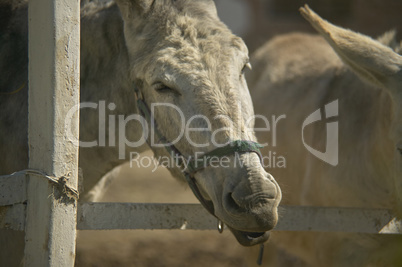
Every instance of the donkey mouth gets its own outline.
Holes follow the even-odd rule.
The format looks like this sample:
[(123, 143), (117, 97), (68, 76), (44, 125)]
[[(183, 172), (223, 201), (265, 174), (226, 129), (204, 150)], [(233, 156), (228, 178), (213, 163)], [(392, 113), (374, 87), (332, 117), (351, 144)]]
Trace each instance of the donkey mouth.
[(252, 246), (266, 242), (269, 238), (270, 234), (269, 232), (247, 232), (234, 229), (230, 227), (229, 228), (240, 244), (244, 246)]

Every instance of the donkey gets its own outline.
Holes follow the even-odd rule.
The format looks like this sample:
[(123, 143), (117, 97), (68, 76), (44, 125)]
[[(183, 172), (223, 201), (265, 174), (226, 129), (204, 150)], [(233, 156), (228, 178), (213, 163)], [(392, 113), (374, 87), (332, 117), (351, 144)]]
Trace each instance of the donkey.
[[(393, 209), (400, 217), (402, 210), (402, 159), (401, 154), (402, 142), (402, 58), (398, 53), (402, 48), (394, 40), (394, 33), (387, 33), (378, 40), (333, 25), (323, 20), (306, 6), (300, 12), (322, 36), (294, 33), (276, 37), (255, 52), (252, 57), (253, 72), (247, 77), (254, 102), (256, 114), (262, 114), (269, 118), (274, 115), (277, 120), (275, 136), (266, 134), (258, 137), (268, 143), (268, 149), (277, 156), (286, 158), (286, 168), (272, 168), (268, 170), (278, 179), (284, 194), (282, 203), (293, 205), (357, 207)], [(388, 266), (399, 266), (398, 261), (401, 239), (393, 237), (378, 237), (370, 235), (302, 233), (274, 233), (273, 241), (313, 266)], [(256, 123), (261, 129), (262, 121), (257, 119)]]
[[(261, 163), (253, 127), (253, 107), (243, 71), (249, 66), (248, 51), (243, 41), (232, 33), (218, 18), (213, 0), (188, 1), (184, 0), (119, 0), (114, 3), (89, 3), (82, 7), (81, 44), (81, 107), (80, 139), (84, 145), (80, 147), (80, 167), (83, 171), (84, 187), (87, 192), (106, 174), (125, 160), (129, 159), (130, 152), (141, 152), (151, 148), (157, 157), (180, 158), (182, 163), (168, 166), (173, 175), (180, 180), (188, 181), (197, 196), (213, 215), (229, 227), (241, 245), (249, 246), (265, 242), (278, 219), (277, 208), (281, 198), (280, 188), (272, 176), (265, 171)], [(0, 163), (0, 174), (7, 174), (27, 168), (27, 85), (17, 92), (13, 90), (27, 83), (27, 27), (26, 4), (8, 4), (14, 15), (9, 17), (1, 34), (2, 73), (9, 74), (1, 82), (0, 114), (1, 136), (0, 151), (9, 156)], [(220, 158), (227, 157), (223, 165), (215, 166), (204, 155)], [(99, 114), (107, 111), (108, 118), (118, 115), (119, 130), (112, 127), (117, 121), (106, 120)], [(152, 134), (156, 132), (160, 134), (154, 144)], [(11, 245), (2, 243), (2, 252)], [(188, 126), (182, 138), (183, 125)], [(182, 166), (187, 164), (189, 168), (184, 172)], [(105, 125), (109, 126), (109, 130), (103, 131)], [(2, 234), (3, 243), (8, 239)], [(97, 146), (89, 147), (95, 141)]]

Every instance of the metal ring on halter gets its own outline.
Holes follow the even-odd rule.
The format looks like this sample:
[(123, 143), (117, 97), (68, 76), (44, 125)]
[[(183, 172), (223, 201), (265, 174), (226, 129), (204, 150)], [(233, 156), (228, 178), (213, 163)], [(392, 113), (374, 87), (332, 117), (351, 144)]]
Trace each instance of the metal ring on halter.
[(217, 225), (218, 232), (221, 233), (222, 233), (224, 229), (224, 225), (223, 220), (222, 222), (219, 218), (218, 220)]

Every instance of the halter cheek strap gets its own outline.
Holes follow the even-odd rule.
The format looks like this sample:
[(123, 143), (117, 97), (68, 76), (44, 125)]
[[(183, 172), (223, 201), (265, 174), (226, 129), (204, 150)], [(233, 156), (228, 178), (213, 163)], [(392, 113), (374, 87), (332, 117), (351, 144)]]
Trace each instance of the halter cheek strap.
[[(203, 206), (215, 217), (214, 207), (212, 202), (205, 199), (202, 195), (196, 183), (194, 176), (197, 172), (208, 167), (213, 159), (220, 158), (227, 156), (244, 153), (255, 152), (259, 157), (262, 163), (262, 156), (260, 150), (263, 146), (253, 141), (241, 140), (237, 140), (231, 142), (224, 146), (215, 149), (205, 154), (200, 157), (189, 160), (186, 167), (183, 171), (183, 173), (188, 184), (194, 194)], [(141, 114), (146, 120), (150, 122), (151, 127), (159, 141), (164, 142), (164, 146), (168, 153), (179, 160), (179, 165), (184, 165), (183, 159), (186, 157), (172, 144), (167, 144), (168, 140), (162, 135), (157, 126), (153, 115), (145, 102), (141, 93), (135, 85), (134, 88), (137, 100), (137, 106)]]

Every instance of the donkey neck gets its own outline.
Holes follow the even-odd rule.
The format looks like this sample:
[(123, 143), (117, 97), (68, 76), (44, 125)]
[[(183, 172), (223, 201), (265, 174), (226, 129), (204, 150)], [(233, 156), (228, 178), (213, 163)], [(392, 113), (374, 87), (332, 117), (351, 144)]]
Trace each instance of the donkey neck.
[(80, 165), (83, 170), (85, 191), (90, 190), (100, 178), (113, 168), (129, 160), (129, 155), (131, 151), (141, 152), (147, 149), (146, 145), (139, 147), (128, 148), (124, 145), (123, 152), (121, 145), (125, 140), (134, 141), (140, 140), (143, 132), (135, 121), (126, 122), (123, 120), (137, 112), (134, 92), (128, 71), (129, 67), (128, 56), (123, 33), (123, 21), (116, 4), (108, 4), (103, 6), (87, 4), (83, 9), (81, 29), (81, 101), (82, 107), (80, 111), (80, 140), (86, 142), (95, 141), (96, 145), (89, 148), (80, 147)]

